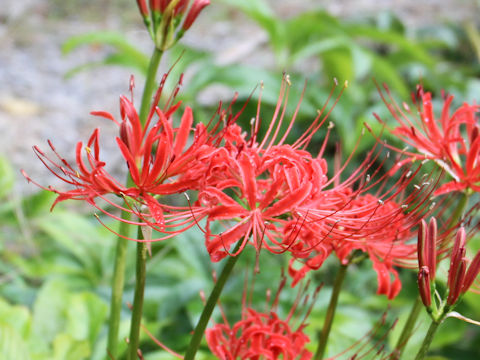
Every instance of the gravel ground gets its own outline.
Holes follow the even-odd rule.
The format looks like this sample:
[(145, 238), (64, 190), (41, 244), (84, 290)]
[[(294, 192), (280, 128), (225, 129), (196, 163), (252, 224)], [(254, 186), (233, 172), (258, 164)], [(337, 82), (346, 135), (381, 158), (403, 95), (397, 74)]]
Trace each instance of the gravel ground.
[[(101, 126), (104, 141), (117, 130), (113, 124), (89, 115), (90, 110), (106, 110), (118, 115), (118, 96), (128, 91), (128, 82), (131, 70), (112, 67), (87, 71), (67, 80), (63, 75), (71, 68), (92, 59), (100, 59), (104, 53), (104, 49), (92, 47), (82, 49), (69, 56), (62, 56), (60, 48), (62, 43), (71, 36), (94, 30), (113, 30), (122, 32), (130, 40), (149, 52), (150, 43), (140, 23), (134, 0), (73, 0), (64, 2), (60, 0), (2, 0), (0, 11), (0, 131), (1, 135), (0, 154), (7, 157), (13, 165), (18, 177), (17, 186), (23, 193), (35, 190), (20, 175), (18, 169), (22, 168), (42, 184), (56, 183), (33, 153), (30, 146), (37, 144), (46, 149), (46, 139), (51, 139), (60, 153), (72, 160), (76, 142), (80, 139), (86, 140), (94, 127)], [(414, 27), (445, 20), (454, 21), (475, 20), (474, 15), (478, 13), (478, 3), (474, 1), (444, 0), (425, 0), (421, 2), (409, 0), (346, 0), (342, 1), (294, 0), (269, 1), (279, 15), (286, 17), (303, 10), (315, 8), (320, 3), (333, 14), (346, 17), (363, 16), (376, 13), (382, 10), (390, 10), (399, 16), (410, 26)], [(210, 6), (185, 39), (186, 43), (215, 51), (218, 62), (224, 63), (237, 62), (247, 58), (256, 62), (269, 62), (268, 57), (257, 58), (253, 57), (264, 44), (267, 37), (258, 28), (239, 14), (220, 6)], [(114, 167), (120, 160), (114, 149), (114, 141), (108, 141), (103, 155)]]

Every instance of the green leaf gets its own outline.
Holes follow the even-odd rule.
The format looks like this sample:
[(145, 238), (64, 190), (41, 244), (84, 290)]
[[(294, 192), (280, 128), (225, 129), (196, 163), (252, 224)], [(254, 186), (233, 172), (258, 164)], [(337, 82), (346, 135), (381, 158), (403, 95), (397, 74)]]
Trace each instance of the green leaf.
[(287, 34), (284, 21), (276, 17), (273, 11), (269, 6), (265, 0), (245, 0), (241, 1), (231, 0), (219, 0), (222, 2), (238, 9), (253, 20), (267, 32), (269, 36), (270, 42), (277, 56), (276, 60), (281, 64), (284, 64), (286, 53), (286, 43), (285, 39)]
[(14, 327), (9, 324), (4, 323), (0, 320), (0, 359), (25, 360), (30, 360), (31, 358), (28, 352), (28, 348), (21, 335)]
[(355, 78), (354, 67), (352, 55), (350, 49), (346, 48), (338, 48), (333, 50), (325, 51), (322, 55), (322, 59), (325, 71), (329, 76), (335, 77), (341, 82), (346, 80), (351, 81)]
[(387, 31), (370, 26), (356, 24), (352, 24), (345, 27), (345, 30), (353, 37), (362, 37), (377, 41), (383, 44), (397, 47), (397, 51), (402, 50), (408, 55), (407, 59), (421, 62), (431, 67), (436, 63), (433, 57), (421, 46), (415, 43), (415, 41), (406, 37), (402, 34), (391, 31)]
[(23, 306), (14, 306), (7, 303), (7, 302), (0, 298), (0, 322), (4, 324), (8, 325), (15, 329), (22, 338), (27, 338), (30, 332), (31, 322), (31, 316), (29, 311), (27, 307)]
[(59, 334), (55, 339), (53, 343), (54, 353), (53, 360), (81, 360), (88, 359), (90, 355), (90, 347), (87, 341), (77, 341), (73, 339), (67, 334)]
[(12, 168), (10, 164), (6, 158), (0, 155), (0, 198), (3, 198), (12, 191), (15, 179)]
[(68, 306), (66, 315), (67, 319), (66, 327), (66, 331), (74, 340), (87, 340), (93, 344), (96, 340), (107, 315), (108, 307), (106, 303), (101, 300), (93, 293), (83, 293), (72, 295)]
[(33, 322), (32, 324), (34, 336), (40, 338), (46, 343), (51, 342), (54, 340), (58, 333), (62, 332), (66, 323), (66, 308), (68, 305), (69, 293), (64, 283), (59, 281), (49, 281), (43, 285), (39, 292), (33, 308)]
[(62, 52), (64, 55), (69, 53), (81, 46), (90, 45), (107, 45), (113, 47), (115, 51), (115, 53), (106, 56), (102, 61), (96, 62), (90, 62), (84, 65), (74, 68), (67, 73), (67, 76), (71, 76), (82, 70), (101, 65), (118, 65), (131, 68), (134, 68), (146, 75), (150, 58), (128, 42), (123, 35), (113, 32), (93, 32), (91, 33), (70, 37), (62, 46)]

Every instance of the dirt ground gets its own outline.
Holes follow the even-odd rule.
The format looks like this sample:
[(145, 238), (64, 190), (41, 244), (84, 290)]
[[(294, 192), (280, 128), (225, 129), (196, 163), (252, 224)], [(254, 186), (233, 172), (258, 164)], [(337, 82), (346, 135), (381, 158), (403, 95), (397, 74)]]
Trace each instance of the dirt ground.
[[(13, 165), (18, 178), (17, 187), (21, 192), (29, 192), (35, 189), (20, 176), (19, 169), (23, 168), (40, 183), (49, 184), (55, 181), (34, 154), (31, 148), (35, 143), (46, 149), (46, 140), (51, 138), (60, 153), (65, 155), (67, 159), (73, 159), (75, 144), (79, 139), (86, 140), (94, 127), (101, 126), (104, 139), (117, 130), (112, 124), (89, 115), (91, 110), (106, 110), (118, 116), (118, 96), (128, 91), (128, 82), (131, 70), (113, 67), (96, 69), (84, 72), (70, 79), (65, 79), (64, 74), (74, 66), (92, 59), (101, 59), (104, 50), (91, 47), (80, 50), (69, 56), (61, 56), (61, 44), (71, 36), (94, 30), (112, 30), (124, 33), (127, 38), (149, 53), (150, 42), (142, 26), (133, 0), (2, 0), (0, 11), (0, 155), (8, 158)], [(461, 22), (467, 20), (478, 20), (479, 3), (473, 0), (348, 0), (339, 1), (331, 0), (269, 0), (278, 15), (286, 17), (307, 9), (323, 7), (335, 15), (346, 17), (367, 16), (385, 10), (390, 10), (401, 18), (408, 26), (413, 28), (440, 21)], [(239, 14), (213, 1), (184, 41), (193, 46), (199, 46), (214, 51), (218, 62), (240, 62), (255, 55), (264, 46), (265, 34), (252, 23)], [(114, 141), (109, 141), (104, 156), (109, 162), (118, 163), (120, 159), (114, 150)]]

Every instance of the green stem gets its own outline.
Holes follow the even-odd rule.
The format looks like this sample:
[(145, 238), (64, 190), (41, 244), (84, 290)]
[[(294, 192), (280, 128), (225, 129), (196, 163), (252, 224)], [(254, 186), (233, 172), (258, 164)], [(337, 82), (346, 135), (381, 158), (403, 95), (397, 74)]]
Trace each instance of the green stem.
[[(193, 360), (198, 349), (212, 313), (218, 301), (219, 297), (228, 278), (231, 273), (234, 266), (238, 259), (239, 255), (235, 256), (229, 256), (229, 257), (208, 299), (195, 329), (184, 357), (184, 360)], [(237, 252), (242, 242), (238, 241), (233, 253)]]
[(142, 124), (145, 124), (148, 114), (150, 110), (150, 106), (152, 98), (152, 95), (156, 86), (156, 76), (158, 68), (163, 52), (155, 47), (153, 54), (152, 54), (147, 72), (141, 103), (139, 117)]
[[(107, 350), (110, 358), (117, 358), (118, 336), (121, 310), (122, 306), (122, 299), (124, 286), (126, 257), (128, 240), (120, 237), (118, 237), (115, 256), (114, 271), (112, 283), (112, 290), (108, 328), (108, 337)], [(120, 224), (119, 234), (126, 235), (128, 231), (128, 225), (122, 221)], [(126, 220), (130, 219), (130, 213), (126, 212), (122, 212), (122, 218)]]
[(397, 342), (396, 346), (394, 350), (392, 360), (399, 360), (402, 356), (405, 346), (410, 338), (416, 322), (420, 312), (423, 307), (423, 304), (420, 297), (417, 296), (411, 310), (408, 318), (402, 330), (402, 332)]
[[(137, 352), (139, 344), (140, 328), (143, 307), (146, 272), (147, 247), (145, 242), (137, 242), (136, 278), (135, 291), (130, 328), (129, 344), (127, 356), (127, 360), (133, 360), (138, 358)], [(153, 92), (156, 86), (156, 76), (158, 68), (163, 52), (155, 48), (150, 60), (143, 92), (139, 114), (140, 121), (144, 126), (149, 112)], [(140, 225), (138, 228), (138, 239), (143, 239), (143, 236)]]
[(467, 191), (463, 192), (457, 205), (457, 206), (451, 216), (448, 224), (448, 228), (454, 228), (457, 224), (459, 220), (463, 217), (466, 208), (467, 208), (469, 197), (469, 193), (468, 195)]
[(322, 331), (319, 335), (318, 346), (313, 360), (319, 360), (323, 359), (329, 335), (332, 325), (335, 314), (336, 309), (341, 288), (344, 281), (348, 266), (348, 264), (342, 264), (337, 274), (332, 291), (331, 297)]
[(427, 353), (435, 334), (442, 320), (438, 321), (432, 320), (432, 322), (425, 337), (420, 349), (415, 358), (415, 360), (420, 360), (424, 359), (424, 358)]
[[(136, 280), (131, 322), (130, 329), (129, 344), (127, 358), (129, 360), (134, 360), (138, 358), (137, 352), (139, 347), (140, 329), (144, 298), (144, 294), (146, 274), (147, 245), (143, 242), (138, 242), (137, 245), (136, 272)], [(138, 232), (138, 239), (144, 239), (139, 225)]]

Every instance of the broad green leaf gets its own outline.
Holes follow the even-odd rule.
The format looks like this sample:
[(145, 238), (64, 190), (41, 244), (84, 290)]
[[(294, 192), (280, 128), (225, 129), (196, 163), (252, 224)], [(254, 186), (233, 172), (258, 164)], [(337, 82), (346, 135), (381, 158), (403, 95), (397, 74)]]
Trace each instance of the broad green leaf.
[(108, 306), (95, 295), (90, 293), (86, 293), (75, 294), (71, 296), (67, 310), (66, 316), (67, 318), (66, 331), (74, 340), (87, 340), (93, 344), (97, 338), (97, 337), (107, 315)]
[(134, 46), (127, 41), (123, 35), (113, 32), (94, 32), (71, 37), (63, 44), (62, 49), (63, 54), (67, 54), (81, 46), (90, 45), (107, 45), (111, 46), (115, 49), (116, 53), (108, 55), (103, 61), (90, 63), (73, 69), (67, 74), (70, 76), (83, 69), (101, 64), (106, 65), (118, 65), (135, 68), (145, 74), (147, 73), (149, 58)]
[(345, 80), (352, 81), (355, 77), (352, 54), (350, 49), (343, 47), (323, 52), (321, 57), (325, 71), (330, 76), (336, 77), (342, 84)]
[(22, 336), (15, 327), (0, 320), (0, 358), (7, 360), (9, 359), (14, 360), (30, 360), (31, 358), (28, 352), (28, 348)]
[(345, 27), (345, 28), (352, 37), (364, 37), (390, 46), (394, 45), (405, 52), (409, 55), (409, 59), (422, 62), (430, 66), (435, 66), (435, 61), (432, 56), (427, 53), (425, 49), (415, 43), (415, 41), (393, 31), (386, 31), (381, 29), (377, 29), (371, 26), (353, 24)]
[(82, 216), (62, 211), (57, 211), (53, 216), (49, 214), (42, 218), (36, 220), (37, 226), (47, 234), (67, 252), (62, 255), (69, 255), (64, 257), (72, 268), (82, 272), (86, 278), (95, 283), (102, 275), (103, 271), (102, 260), (103, 260), (102, 253), (106, 245), (110, 245), (111, 235), (107, 233), (107, 237), (98, 230), (98, 225), (86, 219)]
[(0, 323), (6, 324), (10, 326), (15, 329), (22, 338), (26, 338), (29, 336), (31, 325), (31, 315), (27, 307), (24, 306), (12, 305), (9, 304), (0, 297)]
[(409, 90), (401, 76), (399, 74), (397, 69), (393, 65), (383, 58), (379, 56), (372, 54), (372, 67), (374, 70), (374, 75), (376, 79), (379, 83), (386, 83), (390, 89), (394, 91), (401, 97), (405, 99), (408, 99)]
[(66, 321), (66, 307), (67, 309), (70, 294), (67, 289), (65, 284), (57, 280), (46, 282), (42, 287), (39, 292), (33, 308), (33, 317), (32, 328), (34, 336), (43, 339), (43, 341), (47, 343), (52, 342), (57, 335), (62, 332), (65, 327)]
[(55, 339), (53, 343), (54, 355), (53, 360), (84, 360), (89, 359), (90, 355), (90, 347), (87, 341), (78, 341), (72, 338), (66, 334), (59, 334)]

